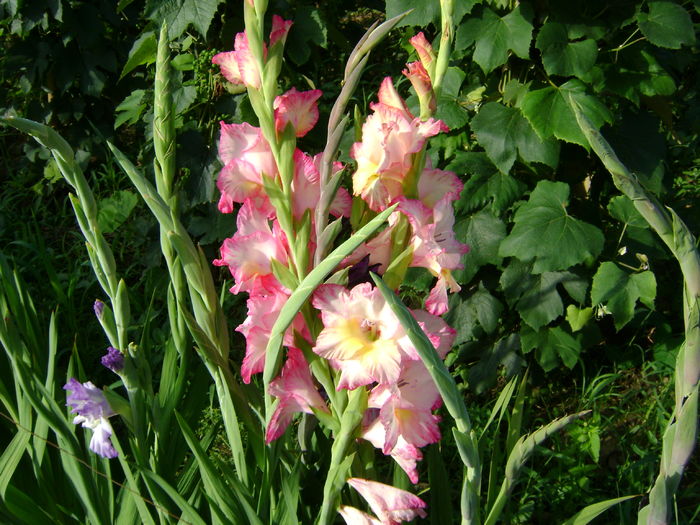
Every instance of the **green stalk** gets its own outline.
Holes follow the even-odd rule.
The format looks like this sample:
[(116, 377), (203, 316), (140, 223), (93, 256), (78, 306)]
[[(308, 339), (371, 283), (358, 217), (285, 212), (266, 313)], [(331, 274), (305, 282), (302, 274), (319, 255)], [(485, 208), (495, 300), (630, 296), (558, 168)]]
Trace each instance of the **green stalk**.
[(673, 509), (673, 500), (683, 474), (695, 447), (698, 430), (698, 403), (700, 371), (700, 253), (696, 247), (697, 241), (688, 228), (671, 208), (664, 208), (653, 195), (649, 194), (630, 171), (624, 166), (608, 143), (595, 128), (577, 105), (572, 103), (577, 121), (594, 151), (612, 176), (615, 186), (633, 202), (636, 208), (668, 247), (678, 261), (684, 278), (684, 291), (683, 298), (685, 330), (685, 340), (677, 357), (675, 371), (675, 409), (664, 434), (659, 474), (649, 494), (649, 504), (642, 509), (638, 516), (638, 524), (665, 524), (670, 520)]
[(348, 393), (349, 401), (343, 413), (340, 424), (340, 430), (334, 439), (331, 451), (331, 461), (324, 486), (324, 498), (316, 525), (331, 525), (334, 520), (339, 498), (340, 492), (345, 484), (347, 473), (351, 464), (354, 453), (348, 456), (348, 451), (353, 442), (367, 404), (367, 391), (363, 388), (358, 388)]
[(436, 62), (435, 78), (432, 79), (433, 89), (437, 100), (438, 99), (442, 88), (442, 84), (449, 62), (452, 42), (454, 38), (454, 23), (453, 18), (454, 4), (454, 0), (440, 0), (442, 30), (439, 50)]

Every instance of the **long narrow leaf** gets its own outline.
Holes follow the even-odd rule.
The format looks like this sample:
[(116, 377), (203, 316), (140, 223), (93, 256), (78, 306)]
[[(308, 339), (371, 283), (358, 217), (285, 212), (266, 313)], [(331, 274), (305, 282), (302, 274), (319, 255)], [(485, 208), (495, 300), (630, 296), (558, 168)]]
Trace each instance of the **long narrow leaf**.
[(638, 495), (630, 495), (632, 496), (627, 496), (615, 498), (589, 505), (561, 524), (562, 525), (585, 525), (610, 508), (624, 501), (634, 498), (639, 497)]

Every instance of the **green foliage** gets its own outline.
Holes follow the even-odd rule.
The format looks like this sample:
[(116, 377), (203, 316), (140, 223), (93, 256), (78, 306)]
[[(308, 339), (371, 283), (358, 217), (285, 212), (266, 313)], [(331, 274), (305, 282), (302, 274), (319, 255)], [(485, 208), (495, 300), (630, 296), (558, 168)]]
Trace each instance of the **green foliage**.
[[(590, 419), (573, 423), (548, 446), (535, 448), (546, 468), (523, 466), (524, 482), (513, 490), (502, 521), (512, 523), (581, 522), (597, 514), (611, 497), (645, 492), (655, 481), (663, 431), (673, 405), (669, 376), (683, 333), (680, 277), (666, 250), (630, 199), (619, 195), (600, 163), (588, 154), (589, 142), (576, 121), (577, 108), (606, 136), (622, 160), (663, 204), (675, 207), (692, 230), (698, 222), (697, 85), (696, 3), (665, 1), (615, 3), (577, 0), (565, 3), (455, 1), (455, 41), (436, 114), (452, 129), (448, 135), (436, 137), (430, 153), (434, 166), (455, 171), (466, 185), (456, 206), (458, 239), (472, 247), (454, 274), (463, 291), (451, 296), (448, 320), (458, 329), (457, 348), (449, 358), (459, 391), (467, 397), (476, 428), (486, 420), (494, 388), (531, 366), (523, 430), (529, 431), (567, 413), (594, 409)], [(107, 236), (128, 286), (134, 320), (128, 331), (150, 357), (154, 385), (164, 385), (153, 412), (176, 439), (153, 470), (159, 478), (115, 466), (110, 473), (173, 513), (188, 512), (193, 520), (225, 522), (231, 511), (242, 521), (255, 518), (257, 508), (271, 508), (269, 486), (245, 487), (231, 469), (231, 453), (211, 449), (226, 439), (221, 423), (207, 421), (204, 440), (191, 435), (212, 392), (202, 365), (175, 377), (180, 358), (167, 325), (167, 294), (156, 225), (135, 202), (128, 181), (110, 165), (104, 139), (117, 143), (151, 181), (154, 152), (147, 137), (153, 134), (155, 35), (162, 21), (168, 22), (174, 70), (170, 78), (176, 105), (177, 172), (175, 190), (183, 226), (203, 247), (205, 260), (215, 259), (217, 244), (235, 230), (234, 218), (216, 213), (215, 175), (219, 168), (214, 145), (219, 121), (251, 121), (247, 96), (228, 89), (210, 59), (218, 51), (229, 50), (243, 23), (241, 5), (214, 0), (124, 0), (116, 2), (7, 2), (0, 4), (0, 37), (6, 52), (0, 61), (1, 113), (28, 117), (57, 127), (76, 148), (76, 159), (96, 193), (99, 231)], [(66, 372), (70, 348), (92, 367), (105, 341), (89, 305), (103, 294), (88, 268), (57, 165), (39, 146), (3, 132), (0, 149), (8, 177), (0, 198), (0, 239), (27, 282), (39, 312), (59, 306), (57, 371)], [(270, 9), (294, 21), (280, 85), (322, 88), (321, 121), (327, 118), (344, 61), (356, 39), (379, 14), (375, 4), (301, 2), (272, 4)], [(24, 452), (41, 444), (3, 425), (0, 516), (37, 524), (61, 516), (69, 523), (86, 512), (76, 491), (47, 485), (46, 479), (64, 479), (60, 454), (47, 446), (39, 478), (19, 482), (15, 470), (30, 472), (34, 464)], [(382, 75), (399, 78), (416, 25), (437, 45), (441, 32), (438, 1), (386, 0), (387, 16), (414, 9), (374, 55), (353, 102), (366, 109)], [(448, 523), (450, 501), (457, 509), (458, 446), (449, 436), (426, 455), (433, 521)], [(285, 471), (273, 521), (310, 522), (309, 510), (293, 507), (296, 493), (319, 492), (328, 461), (307, 450), (302, 461), (308, 472)], [(99, 495), (110, 494), (106, 512), (121, 508), (121, 523), (158, 521), (156, 510), (124, 489), (111, 488), (95, 474)], [(677, 501), (678, 524), (697, 520), (697, 464), (692, 462)], [(635, 523), (637, 501), (622, 501), (602, 519), (612, 523)], [(244, 462), (293, 464), (298, 458), (259, 455), (242, 435)], [(5, 410), (28, 414), (30, 403), (24, 398), (24, 413), (8, 401), (9, 381), (3, 361), (0, 388)], [(231, 327), (241, 321), (242, 304), (225, 294), (223, 302)], [(162, 402), (172, 398), (182, 419), (161, 420)], [(410, 282), (416, 304), (431, 286), (425, 271), (422, 282)], [(313, 130), (299, 145), (321, 150), (325, 138)], [(232, 363), (241, 357), (240, 341), (233, 339)], [(224, 273), (215, 275), (217, 288), (228, 288)], [(30, 429), (51, 439), (36, 419)], [(214, 459), (193, 462), (190, 454)], [(407, 81), (397, 85), (408, 96)], [(345, 160), (352, 137), (344, 142)], [(492, 476), (484, 469), (485, 488)], [(315, 441), (328, 438), (315, 430)]]
[[(483, 7), (478, 15), (470, 17), (459, 27), (456, 46), (465, 47), (475, 43), (473, 58), (486, 74), (505, 63), (508, 57), (508, 52), (513, 51), (518, 57), (528, 58), (533, 29), (531, 21), (531, 13), (518, 6), (505, 16), (501, 17), (488, 7)], [(460, 34), (466, 35), (460, 39)]]
[(540, 181), (528, 200), (517, 209), (514, 219), (515, 227), (500, 245), (499, 256), (513, 256), (525, 262), (534, 260), (533, 272), (538, 273), (565, 269), (579, 263), (594, 259), (601, 253), (604, 240), (603, 234), (598, 228), (572, 217), (567, 211), (569, 188), (565, 183)]

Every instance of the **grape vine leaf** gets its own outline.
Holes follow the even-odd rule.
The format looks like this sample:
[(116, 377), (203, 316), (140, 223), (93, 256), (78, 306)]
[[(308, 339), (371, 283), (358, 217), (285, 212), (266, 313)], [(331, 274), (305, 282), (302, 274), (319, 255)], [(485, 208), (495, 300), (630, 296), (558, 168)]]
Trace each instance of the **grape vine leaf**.
[(525, 192), (525, 185), (521, 182), (508, 175), (502, 173), (494, 166), (485, 153), (479, 152), (458, 152), (446, 168), (457, 173), (470, 175), (465, 184), (459, 200), (455, 204), (455, 210), (459, 212), (469, 212), (482, 207), (490, 203), (492, 211), (499, 213), (506, 209)]
[(612, 314), (615, 321), (616, 329), (620, 329), (632, 319), (637, 300), (639, 300), (649, 308), (653, 310), (656, 293), (656, 280), (652, 271), (645, 271), (633, 274), (629, 274), (621, 269), (614, 262), (603, 262), (593, 278), (591, 292), (591, 300), (594, 305), (603, 305), (608, 312)]
[(453, 271), (452, 273), (457, 282), (466, 284), (473, 278), (481, 267), (487, 264), (499, 265), (502, 259), (498, 254), (498, 250), (500, 243), (506, 235), (506, 225), (490, 211), (484, 209), (471, 216), (462, 220), (458, 217), (455, 226), (455, 232), (458, 240), (470, 246), (470, 250), (462, 257), (463, 269)]
[(500, 17), (489, 8), (484, 8), (479, 16), (471, 17), (461, 24), (460, 31), (465, 37), (460, 40), (460, 46), (466, 47), (475, 41), (475, 47), (473, 59), (482, 69), (487, 74), (497, 67), (505, 63), (508, 57), (508, 51), (512, 50), (516, 55), (522, 58), (528, 58), (533, 28), (530, 13), (524, 12), (521, 5), (503, 17)]
[(612, 113), (594, 96), (587, 94), (585, 85), (579, 79), (572, 79), (558, 87), (552, 86), (528, 92), (523, 98), (521, 108), (523, 113), (539, 136), (544, 139), (554, 136), (562, 140), (580, 145), (588, 149), (588, 142), (579, 127), (573, 109), (575, 103), (597, 129), (606, 122), (612, 122)]
[(586, 74), (595, 64), (598, 54), (596, 41), (590, 38), (573, 42), (570, 42), (566, 26), (556, 22), (547, 22), (540, 30), (536, 42), (536, 46), (542, 53), (542, 62), (546, 71), (550, 75), (575, 76), (580, 77)]
[(580, 308), (572, 304), (567, 306), (566, 311), (566, 319), (570, 326), (573, 333), (574, 332), (581, 330), (593, 316), (593, 311), (592, 307)]
[(538, 331), (532, 331), (526, 327), (521, 330), (520, 334), (522, 349), (525, 354), (534, 349), (536, 359), (545, 372), (549, 372), (558, 366), (561, 360), (567, 368), (572, 369), (578, 361), (579, 356), (582, 349), (582, 345), (579, 339), (566, 332), (562, 327), (558, 326)]
[(125, 123), (130, 124), (134, 124), (139, 121), (143, 112), (146, 108), (146, 104), (143, 100), (145, 94), (145, 90), (139, 89), (140, 90), (135, 90), (130, 94), (115, 108), (116, 116), (114, 126), (115, 130)]
[(509, 107), (495, 102), (489, 102), (483, 106), (472, 120), (471, 125), (479, 143), (483, 146), (492, 162), (505, 174), (509, 172), (516, 159), (518, 152), (522, 159), (528, 162), (540, 162), (555, 168), (558, 162), (559, 150), (558, 141), (551, 139), (542, 140), (523, 116), (518, 109)]
[(202, 36), (206, 36), (209, 26), (219, 6), (225, 0), (149, 0), (145, 6), (146, 17), (159, 25), (165, 22), (168, 28), (168, 38), (172, 40), (178, 38), (191, 24)]
[(450, 325), (457, 327), (457, 334), (454, 344), (458, 345), (485, 333), (492, 334), (498, 327), (498, 322), (503, 309), (503, 304), (484, 287), (480, 282), (478, 288), (466, 297), (464, 293), (451, 295), (449, 302), (450, 307), (445, 318)]
[(126, 221), (137, 204), (139, 200), (133, 192), (126, 190), (121, 190), (110, 196), (99, 201), (97, 218), (98, 226), (102, 233), (112, 233)]
[(155, 63), (157, 50), (157, 40), (154, 31), (149, 31), (142, 34), (134, 43), (129, 53), (128, 59), (122, 70), (119, 79), (120, 80), (139, 65)]
[(285, 52), (297, 65), (301, 65), (307, 62), (311, 55), (310, 43), (323, 48), (327, 48), (327, 25), (318, 9), (307, 6), (303, 6), (298, 8), (287, 40)]
[(608, 211), (612, 217), (624, 223), (625, 227), (631, 227), (648, 228), (649, 224), (635, 207), (631, 199), (623, 195), (618, 195), (611, 199), (607, 207)]
[(533, 272), (538, 273), (566, 269), (574, 265), (597, 257), (603, 248), (604, 238), (602, 232), (596, 227), (570, 216), (566, 209), (569, 192), (569, 185), (560, 182), (540, 181), (530, 196), (529, 200), (519, 207), (514, 217), (515, 225), (511, 232), (501, 244), (498, 254), (504, 257), (515, 257), (523, 261), (534, 261)]
[(683, 45), (693, 45), (695, 41), (695, 35), (691, 18), (688, 12), (681, 6), (675, 3), (667, 1), (652, 1), (647, 3), (650, 12), (638, 11), (636, 18), (641, 33), (654, 45), (665, 48), (678, 49)]
[[(532, 266), (513, 259), (502, 273), (499, 283), (509, 305), (517, 310), (526, 324), (537, 330), (561, 316), (564, 311), (562, 300), (557, 288), (561, 284), (570, 296), (577, 300), (585, 298), (585, 280), (570, 272), (546, 272), (538, 275), (532, 273)], [(579, 292), (583, 289), (583, 297)]]

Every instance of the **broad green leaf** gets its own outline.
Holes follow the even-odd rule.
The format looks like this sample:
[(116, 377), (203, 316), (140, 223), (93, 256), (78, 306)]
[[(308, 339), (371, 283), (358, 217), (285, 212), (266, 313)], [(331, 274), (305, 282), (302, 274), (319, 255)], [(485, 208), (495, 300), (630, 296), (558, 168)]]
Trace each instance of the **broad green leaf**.
[(647, 3), (649, 12), (639, 11), (636, 16), (640, 31), (652, 44), (665, 48), (678, 49), (683, 45), (693, 45), (695, 41), (695, 34), (692, 21), (689, 14), (682, 6), (670, 1), (653, 1)]
[(586, 93), (586, 86), (577, 79), (573, 79), (558, 87), (552, 86), (528, 92), (523, 99), (521, 108), (523, 113), (539, 136), (544, 139), (554, 136), (559, 139), (580, 145), (587, 148), (588, 142), (577, 124), (572, 104), (577, 104), (597, 129), (606, 122), (612, 122), (612, 116), (608, 109), (595, 97)]
[(569, 215), (566, 209), (569, 193), (569, 185), (560, 182), (540, 181), (527, 202), (518, 208), (514, 218), (515, 225), (508, 237), (500, 244), (499, 255), (505, 257), (512, 256), (524, 261), (534, 260), (533, 272), (538, 273), (565, 269), (590, 259), (595, 259), (601, 252), (604, 241), (603, 233), (594, 226), (579, 220)]
[(504, 306), (480, 283), (478, 289), (467, 297), (456, 295), (450, 299), (450, 309), (446, 315), (446, 321), (457, 329), (457, 336), (454, 344), (458, 345), (474, 337), (476, 327), (480, 326), (488, 334), (493, 333), (497, 328), (500, 315)]
[(462, 25), (466, 34), (471, 36), (459, 44), (466, 46), (475, 40), (475, 48), (473, 56), (474, 61), (481, 66), (482, 70), (487, 74), (507, 61), (509, 49), (522, 58), (528, 58), (533, 28), (528, 16), (524, 16), (523, 9), (519, 6), (503, 17), (500, 17), (486, 6), (478, 17), (473, 17), (465, 21)]
[(642, 228), (649, 228), (649, 224), (642, 216), (629, 198), (623, 195), (619, 195), (612, 198), (606, 208), (612, 217), (620, 221), (626, 226)]
[(327, 26), (318, 9), (310, 6), (300, 6), (297, 10), (294, 19), (294, 23), (289, 33), (285, 48), (286, 53), (297, 65), (301, 65), (307, 62), (311, 54), (311, 50), (308, 44), (312, 43), (323, 48), (327, 48)]
[(639, 300), (649, 308), (653, 310), (656, 293), (656, 280), (653, 272), (649, 271), (634, 274), (630, 274), (622, 270), (614, 262), (603, 262), (593, 278), (591, 293), (591, 300), (594, 305), (604, 305), (607, 311), (612, 314), (615, 320), (615, 326), (619, 330), (632, 319), (636, 302)]
[(556, 287), (562, 285), (567, 292), (577, 301), (585, 299), (585, 280), (571, 272), (547, 272), (540, 274), (532, 274), (532, 264), (526, 264), (513, 259), (500, 276), (500, 285), (509, 305), (515, 308), (527, 324), (536, 330), (554, 320), (563, 314), (563, 302)]
[(481, 267), (487, 264), (499, 265), (502, 259), (498, 254), (500, 243), (506, 236), (506, 225), (488, 210), (482, 210), (466, 219), (458, 219), (454, 229), (458, 240), (470, 246), (470, 250), (461, 258), (465, 269), (455, 270), (451, 273), (459, 283), (466, 284), (470, 281)]
[(168, 36), (171, 41), (177, 38), (191, 25), (204, 37), (219, 6), (225, 0), (149, 0), (145, 8), (146, 17), (158, 26), (165, 22), (168, 28)]
[(570, 326), (573, 333), (574, 332), (581, 330), (593, 316), (593, 308), (588, 307), (581, 309), (574, 305), (569, 305), (566, 309), (566, 319)]
[(576, 76), (580, 77), (589, 71), (596, 62), (597, 54), (597, 45), (595, 40), (588, 39), (570, 42), (566, 26), (559, 23), (549, 21), (541, 28), (537, 38), (536, 45), (542, 53), (542, 62), (548, 75)]
[(469, 114), (467, 110), (459, 104), (459, 103), (455, 98), (441, 95), (438, 100), (437, 109), (435, 117), (443, 121), (450, 130), (456, 130), (465, 126), (469, 121)]
[(115, 130), (125, 123), (130, 124), (134, 124), (139, 121), (143, 112), (146, 108), (146, 105), (143, 101), (145, 90), (135, 90), (130, 94), (116, 107), (116, 112), (117, 114), (114, 125)]
[(119, 78), (120, 80), (131, 71), (140, 65), (153, 63), (156, 59), (157, 47), (156, 35), (153, 31), (149, 31), (142, 34), (133, 44), (126, 63), (123, 68)]
[(561, 361), (567, 368), (572, 369), (576, 364), (582, 348), (580, 341), (567, 332), (560, 326), (554, 326), (535, 332), (525, 327), (520, 333), (522, 348), (525, 353), (529, 352), (534, 349), (536, 359), (545, 372), (549, 372), (558, 366)]
[(640, 496), (632, 495), (607, 500), (593, 504), (587, 506), (570, 518), (562, 523), (562, 525), (585, 525), (591, 522), (595, 518), (613, 506), (625, 501)]
[(516, 108), (511, 108), (495, 102), (490, 102), (483, 106), (472, 120), (471, 125), (479, 143), (483, 146), (492, 162), (497, 166), (502, 173), (507, 174), (515, 161), (518, 153), (526, 162), (541, 162), (555, 168), (558, 161), (559, 148), (557, 141), (549, 139), (544, 141), (539, 138), (529, 123)]
[(139, 200), (133, 192), (126, 190), (121, 190), (110, 197), (100, 200), (98, 204), (98, 225), (102, 233), (112, 233), (127, 220)]
[(490, 203), (490, 208), (497, 213), (501, 213), (523, 194), (526, 186), (521, 182), (508, 175), (501, 173), (490, 161), (485, 153), (458, 152), (447, 168), (461, 175), (469, 174), (460, 198), (455, 204), (455, 210), (459, 212), (469, 212), (485, 206)]

